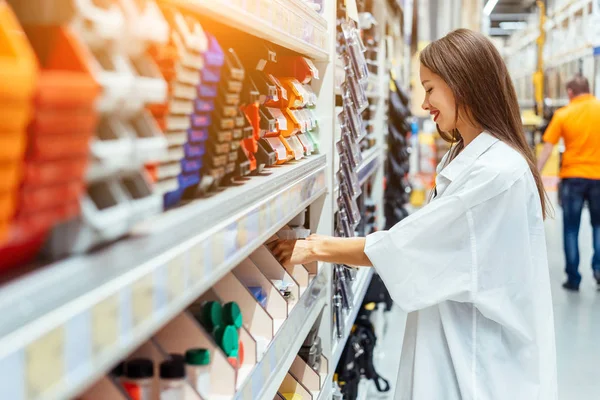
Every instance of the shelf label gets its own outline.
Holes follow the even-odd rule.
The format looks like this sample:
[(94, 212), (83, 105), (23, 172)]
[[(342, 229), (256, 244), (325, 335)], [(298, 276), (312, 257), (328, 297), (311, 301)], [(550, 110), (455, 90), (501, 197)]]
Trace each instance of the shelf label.
[(259, 235), (261, 232), (258, 230), (259, 226), (259, 209), (255, 209), (247, 215), (247, 225), (249, 240), (251, 241), (256, 240)]
[(272, 1), (270, 0), (261, 0), (262, 4), (260, 6), (260, 13), (263, 23), (269, 23), (270, 25), (271, 19), (270, 15), (272, 12)]
[(204, 280), (207, 273), (211, 270), (210, 265), (210, 259), (206, 255), (205, 249), (206, 245), (206, 240), (195, 245), (190, 249), (189, 254), (189, 261), (190, 279), (192, 284), (196, 284), (196, 283)]
[(259, 0), (246, 0), (246, 7), (247, 11), (257, 17), (259, 17), (258, 8), (259, 4)]
[(65, 365), (64, 353), (65, 333), (63, 326), (54, 329), (36, 340), (27, 346), (26, 353), (27, 398), (43, 398), (48, 391), (57, 385), (61, 384), (64, 377)]
[(185, 268), (186, 256), (183, 254), (172, 259), (167, 266), (167, 289), (168, 301), (169, 303), (175, 301), (180, 296), (184, 294), (186, 289)]
[(275, 344), (275, 351), (277, 359), (281, 359), (284, 355), (286, 351), (285, 347), (281, 340), (278, 340)]
[(92, 350), (94, 355), (98, 355), (117, 344), (119, 339), (119, 300), (116, 294), (105, 299), (94, 306), (91, 311), (92, 317)]
[(275, 349), (271, 349), (270, 353), (269, 351), (270, 363), (270, 370), (269, 374), (272, 374), (274, 371), (277, 365), (277, 360), (281, 358), (277, 357)]
[(261, 378), (262, 382), (261, 386), (264, 386), (267, 381), (269, 380), (271, 373), (270, 361), (268, 355), (265, 355), (265, 356), (262, 361), (261, 370), (262, 374), (256, 374)]
[(153, 308), (153, 279), (151, 273), (133, 284), (132, 295), (132, 301), (133, 323), (136, 326), (142, 323), (152, 316)]
[(289, 199), (289, 192), (287, 191), (278, 197), (278, 203), (276, 208), (277, 214), (277, 223), (281, 222), (287, 215), (287, 208), (289, 204), (285, 199)]
[(247, 244), (249, 240), (248, 224), (248, 220), (246, 216), (242, 216), (237, 222), (237, 228), (236, 241), (238, 249), (243, 249)]
[(69, 319), (65, 326), (65, 350), (64, 354), (65, 376), (65, 384), (68, 387), (86, 378), (92, 369), (93, 352), (92, 337), (93, 328), (92, 325), (92, 314), (91, 309), (83, 311)]
[(264, 204), (260, 207), (259, 212), (258, 231), (259, 235), (263, 233), (267, 230), (269, 226), (268, 221), (269, 216), (268, 215), (268, 209), (267, 204)]
[(359, 21), (358, 9), (357, 7), (356, 0), (345, 0), (346, 10), (346, 16), (351, 19), (358, 23)]
[(212, 244), (211, 248), (212, 258), (212, 268), (218, 268), (225, 260), (225, 240), (224, 236), (225, 232), (222, 230), (217, 231), (212, 237)]

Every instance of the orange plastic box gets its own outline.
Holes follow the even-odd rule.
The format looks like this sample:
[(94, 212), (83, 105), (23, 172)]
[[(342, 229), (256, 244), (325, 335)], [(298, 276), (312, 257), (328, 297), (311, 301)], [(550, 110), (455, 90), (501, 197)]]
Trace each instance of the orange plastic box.
[(32, 213), (38, 210), (42, 210), (59, 207), (63, 204), (77, 201), (84, 190), (84, 183), (75, 181), (56, 185), (40, 187), (24, 187), (21, 192), (19, 200), (19, 206), (23, 213)]
[(16, 192), (22, 171), (22, 160), (26, 145), (26, 134), (25, 129), (30, 120), (32, 109), (31, 100), (36, 83), (38, 70), (35, 56), (26, 37), (10, 7), (4, 1), (0, 1), (0, 182), (4, 182), (0, 191), (0, 244), (5, 240), (9, 225), (16, 211)]
[(37, 135), (32, 131), (29, 144), (27, 160), (44, 161), (58, 160), (73, 157), (86, 157), (89, 152), (89, 145), (92, 132), (83, 132), (78, 135), (57, 135), (53, 136), (47, 135)]
[(27, 137), (25, 131), (15, 131), (13, 132), (0, 132), (0, 164), (5, 163), (16, 163), (21, 164), (27, 143)]
[(88, 162), (87, 158), (75, 158), (45, 163), (27, 163), (25, 166), (23, 180), (29, 185), (52, 185), (58, 183), (84, 179)]
[[(16, 17), (8, 5), (4, 1), (0, 1), (0, 104), (4, 105), (12, 103), (28, 103), (31, 97), (36, 84), (37, 69), (37, 65), (34, 54), (18, 22)], [(28, 117), (26, 117), (22, 124), (26, 124)]]
[(65, 109), (57, 109), (46, 108), (42, 109), (38, 109), (32, 122), (29, 128), (30, 132), (40, 135), (69, 135), (81, 133), (88, 134), (94, 134), (98, 121), (98, 114), (92, 109), (86, 109), (82, 108), (69, 110)]
[(20, 164), (16, 162), (8, 163), (0, 164), (0, 174), (3, 179), (0, 179), (0, 193), (11, 192), (15, 192), (18, 188), (21, 182), (22, 168)]
[(31, 43), (37, 54), (43, 70), (36, 97), (36, 106), (41, 107), (63, 107), (71, 109), (79, 106), (87, 109), (93, 106), (100, 89), (93, 77), (87, 60), (92, 57), (89, 51), (76, 37), (68, 27), (37, 26), (27, 26), (25, 30)]

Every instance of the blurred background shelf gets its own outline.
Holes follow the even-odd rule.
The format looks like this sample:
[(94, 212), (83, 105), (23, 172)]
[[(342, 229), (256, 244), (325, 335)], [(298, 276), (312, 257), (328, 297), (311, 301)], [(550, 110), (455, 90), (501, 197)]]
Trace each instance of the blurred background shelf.
[(255, 0), (243, 2), (239, 1), (191, 0), (160, 0), (161, 3), (172, 4), (195, 13), (217, 20), (218, 22), (261, 38), (319, 61), (329, 61), (327, 23), (323, 17), (309, 7), (302, 0)]

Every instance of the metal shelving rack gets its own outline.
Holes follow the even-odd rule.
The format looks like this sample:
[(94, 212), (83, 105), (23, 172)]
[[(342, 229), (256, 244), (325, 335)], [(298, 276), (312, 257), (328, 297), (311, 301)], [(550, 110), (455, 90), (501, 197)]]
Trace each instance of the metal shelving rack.
[[(41, 267), (0, 287), (0, 397), (13, 400), (30, 399), (63, 399), (76, 397), (118, 362), (147, 340), (305, 208), (311, 207), (311, 230), (321, 234), (332, 234), (335, 208), (334, 173), (336, 169), (335, 144), (339, 137), (335, 114), (336, 68), (328, 68), (331, 63), (336, 64), (335, 1), (325, 1), (323, 13), (318, 14), (300, 0), (159, 0), (217, 21), (313, 59), (320, 73), (318, 103), (320, 154), (272, 169), (208, 198), (196, 200), (137, 225), (129, 237), (86, 255), (76, 256)], [(235, 399), (273, 398), (311, 326), (322, 312), (326, 316), (321, 324), (324, 354), (330, 360), (328, 380), (318, 398), (326, 399), (331, 397), (331, 379), (345, 340), (333, 343), (331, 332), (331, 268), (324, 264), (319, 266), (319, 272), (271, 343), (265, 355), (240, 386)], [(369, 152), (359, 172), (361, 184), (379, 172), (382, 176), (383, 150), (378, 146)], [(360, 271), (355, 288), (355, 307), (345, 323), (350, 327), (360, 306), (373, 271), (365, 269)], [(384, 78), (381, 74), (372, 78), (372, 95), (382, 100), (385, 96)], [(33, 374), (43, 369), (49, 372), (43, 379), (32, 379)]]

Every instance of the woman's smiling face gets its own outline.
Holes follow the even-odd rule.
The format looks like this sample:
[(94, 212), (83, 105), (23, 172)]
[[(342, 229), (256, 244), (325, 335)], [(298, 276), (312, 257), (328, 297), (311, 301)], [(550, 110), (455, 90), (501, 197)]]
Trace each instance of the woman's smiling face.
[(449, 132), (456, 128), (456, 104), (454, 96), (450, 88), (440, 76), (434, 73), (429, 69), (421, 64), (420, 67), (420, 78), (426, 93), (422, 108), (430, 112), (434, 121), (438, 126), (441, 131)]

